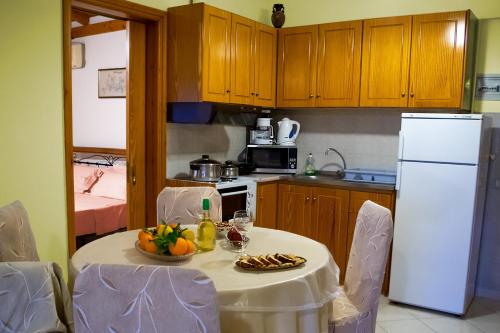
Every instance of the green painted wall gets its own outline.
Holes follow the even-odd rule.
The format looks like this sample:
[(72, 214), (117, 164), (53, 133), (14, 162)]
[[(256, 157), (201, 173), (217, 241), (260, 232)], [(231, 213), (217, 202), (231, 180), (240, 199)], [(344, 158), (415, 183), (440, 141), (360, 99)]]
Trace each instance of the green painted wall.
[[(479, 21), (477, 46), (476, 67), (476, 73), (481, 74), (500, 74), (500, 18), (495, 19), (487, 19)], [(474, 103), (474, 112), (500, 112), (500, 101), (480, 101), (476, 100)]]
[(403, 15), (471, 9), (479, 19), (500, 17), (500, 0), (494, 0), (387, 0), (311, 0), (307, 1), (299, 0), (283, 0), (279, 2), (284, 4), (285, 8), (286, 19), (285, 26), (292, 26), (312, 24), (359, 19)]
[(14, 1), (0, 1), (0, 167), (0, 207), (16, 199), (21, 200), (28, 210), (38, 249), (42, 260), (50, 260), (58, 262), (61, 266), (66, 267), (67, 252), (65, 192), (63, 115), (62, 46), (62, 10), (60, 1), (48, 0), (18, 0)]

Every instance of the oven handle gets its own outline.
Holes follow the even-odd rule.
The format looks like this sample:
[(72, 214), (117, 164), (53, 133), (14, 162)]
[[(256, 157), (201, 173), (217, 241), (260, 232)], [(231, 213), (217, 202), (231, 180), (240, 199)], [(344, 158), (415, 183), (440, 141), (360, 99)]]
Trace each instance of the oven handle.
[(221, 194), (221, 197), (232, 196), (241, 194), (245, 194), (249, 192), (248, 190), (244, 190), (240, 191), (224, 193)]

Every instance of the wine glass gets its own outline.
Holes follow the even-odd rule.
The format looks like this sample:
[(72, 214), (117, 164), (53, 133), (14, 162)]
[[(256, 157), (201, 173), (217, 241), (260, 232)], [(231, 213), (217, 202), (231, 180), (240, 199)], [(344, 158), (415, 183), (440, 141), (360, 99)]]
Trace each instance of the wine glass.
[(246, 255), (245, 251), (249, 241), (249, 237), (247, 235), (253, 226), (253, 221), (250, 212), (243, 210), (239, 210), (234, 213), (233, 223), (233, 227), (237, 230), (238, 234), (240, 235), (237, 240), (230, 240), (234, 249), (242, 255)]

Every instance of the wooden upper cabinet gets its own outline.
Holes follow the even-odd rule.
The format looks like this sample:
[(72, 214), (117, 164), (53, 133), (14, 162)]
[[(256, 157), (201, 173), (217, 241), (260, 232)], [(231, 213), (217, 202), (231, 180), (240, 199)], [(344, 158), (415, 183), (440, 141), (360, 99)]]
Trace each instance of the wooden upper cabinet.
[(231, 33), (231, 13), (210, 6), (204, 5), (203, 30), (203, 53), (202, 82), (203, 100), (211, 102), (230, 102), (230, 81)]
[(277, 47), (277, 30), (269, 26), (259, 23), (255, 23), (255, 50), (254, 63), (255, 67), (254, 86), (254, 105), (265, 107), (275, 107), (276, 103), (276, 75)]
[(361, 60), (362, 21), (352, 21), (319, 25), (319, 45), (317, 79), (316, 107), (354, 107), (359, 105), (360, 68)]
[(278, 196), (278, 183), (258, 183), (257, 188), (256, 213), (255, 226), (276, 229), (277, 225)]
[(320, 187), (315, 187), (312, 189), (311, 212), (311, 237), (327, 246), (333, 255), (335, 261), (339, 267), (341, 272), (340, 282), (343, 283), (346, 267), (346, 245), (349, 203), (349, 190)]
[(363, 28), (363, 49), (361, 75), (361, 83), (360, 106), (371, 107), (406, 107), (408, 103), (408, 83), (412, 17), (410, 16), (387, 18), (365, 20)]
[(418, 15), (413, 17), (413, 24), (410, 81), (410, 95), (409, 106), (414, 107), (447, 108), (460, 108), (462, 104), (462, 96), (464, 85), (465, 47), (468, 16), (469, 12), (453, 12), (436, 14)]
[(277, 107), (315, 107), (316, 83), (317, 55), (318, 33), (318, 25), (306, 26), (280, 29), (278, 36), (278, 62), (277, 95)]
[(240, 104), (252, 104), (254, 95), (254, 67), (253, 50), (255, 30), (255, 22), (249, 19), (232, 14), (231, 43), (231, 65), (230, 72), (231, 76), (230, 93), (230, 102)]

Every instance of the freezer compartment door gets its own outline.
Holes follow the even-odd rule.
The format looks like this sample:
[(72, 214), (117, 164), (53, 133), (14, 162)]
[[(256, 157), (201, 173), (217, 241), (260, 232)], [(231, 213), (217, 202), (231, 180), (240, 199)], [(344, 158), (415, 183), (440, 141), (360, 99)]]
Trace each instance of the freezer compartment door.
[(410, 162), (401, 162), (400, 189), (397, 194), (394, 236), (389, 299), (396, 301), (457, 314), (463, 314), (468, 270), (476, 186), (477, 166)]
[(482, 121), (477, 119), (437, 119), (415, 118), (402, 118), (402, 122), (400, 134), (400, 139), (399, 158), (403, 160), (418, 161), (425, 161), (451, 163), (478, 164), (480, 142), (481, 126)]

